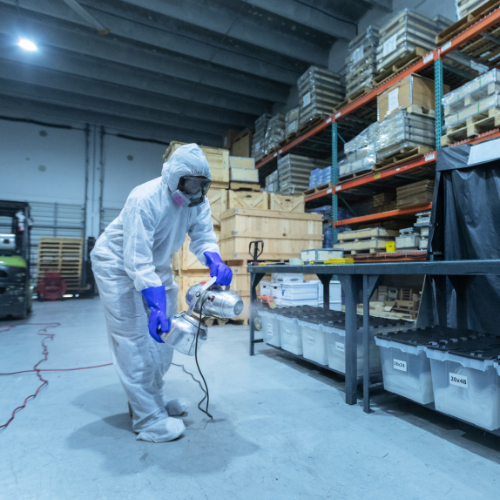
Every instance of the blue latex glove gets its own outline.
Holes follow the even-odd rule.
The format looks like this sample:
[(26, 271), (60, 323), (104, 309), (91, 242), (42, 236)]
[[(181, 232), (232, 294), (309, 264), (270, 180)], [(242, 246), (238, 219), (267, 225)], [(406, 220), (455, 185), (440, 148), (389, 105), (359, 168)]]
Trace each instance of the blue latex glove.
[(224, 264), (219, 254), (212, 252), (208, 252), (204, 252), (204, 256), (206, 257), (206, 262), (210, 270), (210, 276), (212, 277), (217, 276), (216, 284), (223, 286), (229, 286), (232, 280), (232, 271), (228, 266)]
[[(167, 304), (165, 286), (159, 286), (157, 287), (150, 287), (141, 291), (151, 312), (149, 319), (149, 332), (153, 339), (160, 343), (164, 343), (160, 336), (162, 332), (169, 332), (171, 326), (170, 321), (167, 317)], [(157, 333), (160, 326), (161, 328), (161, 332)]]

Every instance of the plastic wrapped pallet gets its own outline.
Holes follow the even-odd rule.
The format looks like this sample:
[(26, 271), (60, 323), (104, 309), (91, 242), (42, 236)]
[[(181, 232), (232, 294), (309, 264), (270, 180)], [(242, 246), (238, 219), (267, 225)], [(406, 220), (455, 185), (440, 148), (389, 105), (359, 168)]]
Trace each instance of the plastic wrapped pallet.
[(380, 44), (377, 50), (377, 70), (381, 71), (391, 66), (397, 59), (410, 53), (417, 48), (422, 48), (430, 51), (435, 49), (435, 37), (439, 32), (437, 22), (430, 19), (409, 9), (405, 9), (383, 26), (380, 31)]
[(268, 121), (267, 128), (265, 135), (264, 146), (264, 155), (268, 154), (278, 147), (279, 143), (281, 143), (285, 138), (285, 115), (280, 113), (275, 115)]
[(275, 193), (278, 192), (278, 171), (276, 170), (270, 174), (265, 178), (266, 190), (266, 191)]
[(299, 125), (300, 110), (300, 106), (297, 106), (286, 113), (285, 123), (286, 125), (285, 135), (287, 138), (298, 131)]
[(360, 91), (365, 87), (372, 87), (372, 83), (373, 79), (376, 75), (377, 57), (377, 49), (379, 42), (379, 27), (371, 24), (365, 31), (352, 40), (349, 44), (349, 54), (346, 60), (346, 65), (347, 69), (346, 76), (346, 89), (348, 98)]
[(258, 118), (255, 122), (255, 132), (253, 136), (252, 149), (252, 157), (257, 161), (261, 159), (264, 155), (265, 137), (269, 120), (270, 120), (271, 116), (270, 114), (264, 114)]
[(298, 87), (300, 103), (300, 113), (299, 122), (301, 126), (304, 125), (318, 117), (331, 115), (334, 108), (344, 100), (345, 96), (345, 87), (342, 83), (340, 75), (326, 70), (312, 66), (298, 79)]
[(346, 173), (339, 173), (340, 177), (358, 172), (372, 169), (377, 160), (376, 143), (379, 126), (377, 121), (368, 127), (352, 140), (345, 144), (344, 151), (346, 155), (346, 159), (349, 165), (346, 169), (343, 169)]
[(329, 162), (292, 154), (278, 158), (278, 171), (280, 190), (281, 193), (288, 194), (301, 193), (308, 189), (311, 171), (319, 167), (327, 167)]
[(312, 171), (310, 177), (309, 186), (309, 190), (317, 186), (323, 185), (329, 183), (331, 180), (331, 166), (324, 168), (319, 168)]
[(384, 158), (403, 148), (415, 148), (421, 146), (435, 147), (435, 122), (434, 118), (416, 115), (408, 113), (404, 110), (400, 111), (390, 116), (379, 124), (378, 137), (376, 141), (377, 158), (380, 159)]

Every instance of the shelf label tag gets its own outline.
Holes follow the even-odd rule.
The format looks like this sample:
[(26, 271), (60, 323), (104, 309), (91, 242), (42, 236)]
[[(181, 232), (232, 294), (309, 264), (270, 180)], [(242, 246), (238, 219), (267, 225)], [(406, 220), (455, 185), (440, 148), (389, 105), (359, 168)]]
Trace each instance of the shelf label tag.
[(331, 194), (332, 193), (332, 189), (331, 188), (327, 190), (327, 194)]
[(381, 174), (379, 173), (375, 173), (373, 176), (374, 180), (379, 179), (381, 176)]
[(345, 347), (344, 343), (336, 342), (335, 341), (335, 346), (336, 350), (343, 352), (345, 352)]
[(278, 153), (275, 152), (274, 155), (274, 157), (276, 157)]
[(423, 57), (423, 63), (425, 64), (433, 60), (433, 54), (432, 52)]
[(341, 116), (341, 112), (338, 112), (335, 116), (335, 118), (337, 118)]
[(383, 57), (385, 57), (396, 50), (397, 46), (397, 34), (394, 35), (384, 42), (383, 47)]
[(340, 186), (336, 186), (335, 189), (335, 191), (338, 191), (342, 189), (342, 187)]
[(360, 61), (363, 57), (364, 53), (364, 47), (362, 46), (354, 50), (352, 57), (353, 64), (355, 64)]
[(394, 358), (393, 361), (393, 368), (400, 371), (407, 372), (407, 362), (405, 361), (399, 360)]
[(447, 50), (451, 47), (451, 40), (450, 40), (441, 47), (441, 52), (443, 52)]
[(310, 104), (311, 100), (311, 92), (309, 92), (303, 96), (303, 107), (304, 107)]
[(434, 152), (429, 154), (428, 154), (424, 156), (424, 158), (426, 162), (429, 161), (434, 160), (436, 156), (436, 153)]
[(326, 121), (327, 124), (331, 122), (332, 120), (331, 116), (330, 119), (329, 117)]
[(464, 388), (468, 388), (468, 380), (467, 376), (454, 373), (450, 372), (449, 375), (449, 384)]
[(279, 154), (282, 154), (282, 149), (280, 149), (279, 152)]

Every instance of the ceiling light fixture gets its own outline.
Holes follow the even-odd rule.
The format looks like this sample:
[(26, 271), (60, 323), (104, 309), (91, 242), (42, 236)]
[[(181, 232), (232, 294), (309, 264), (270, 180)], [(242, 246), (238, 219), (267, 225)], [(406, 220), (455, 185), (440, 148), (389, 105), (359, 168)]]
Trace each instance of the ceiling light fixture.
[(38, 50), (38, 48), (35, 43), (27, 39), (23, 38), (21, 38), (18, 42), (18, 46), (27, 51), (33, 52)]

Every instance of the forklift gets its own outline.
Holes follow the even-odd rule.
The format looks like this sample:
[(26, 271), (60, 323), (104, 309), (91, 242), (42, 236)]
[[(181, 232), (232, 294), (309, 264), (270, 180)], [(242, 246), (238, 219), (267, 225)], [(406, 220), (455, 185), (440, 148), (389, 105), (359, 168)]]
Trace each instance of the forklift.
[(0, 217), (10, 218), (11, 223), (9, 232), (5, 234), (0, 234), (0, 317), (10, 316), (21, 319), (26, 319), (32, 307), (32, 289), (30, 285), (30, 231), (32, 223), (30, 216), (30, 205), (25, 202), (20, 202), (0, 200)]

